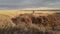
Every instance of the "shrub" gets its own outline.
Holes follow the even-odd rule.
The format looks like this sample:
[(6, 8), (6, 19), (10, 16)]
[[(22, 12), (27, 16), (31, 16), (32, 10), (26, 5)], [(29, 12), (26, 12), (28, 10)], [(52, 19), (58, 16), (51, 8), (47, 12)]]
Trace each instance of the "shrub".
[[(60, 18), (60, 15), (58, 13), (52, 14), (52, 15), (45, 16), (43, 17), (41, 16), (43, 20), (45, 20), (44, 23), (46, 23), (46, 24), (42, 24), (42, 21), (40, 22), (40, 24), (38, 23), (38, 24), (33, 24), (33, 23), (31, 24), (30, 23), (21, 22), (22, 17), (21, 16), (19, 16), (16, 18), (17, 20), (16, 20), (17, 25), (16, 25), (16, 29), (14, 29), (14, 33), (17, 33), (17, 34), (55, 34), (58, 30), (60, 30), (60, 19), (59, 18)], [(33, 17), (30, 14), (29, 17)], [(26, 16), (26, 15), (25, 15)], [(46, 25), (47, 24), (47, 25)], [(45, 25), (46, 25), (46, 26)]]

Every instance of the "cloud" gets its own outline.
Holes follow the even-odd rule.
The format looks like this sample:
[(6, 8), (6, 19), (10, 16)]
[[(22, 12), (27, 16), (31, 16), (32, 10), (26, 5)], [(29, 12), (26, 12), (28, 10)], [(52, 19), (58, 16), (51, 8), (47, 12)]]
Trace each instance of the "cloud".
[(11, 9), (15, 9), (28, 8), (33, 8), (37, 7), (35, 8), (42, 7), (55, 7), (60, 8), (60, 0), (0, 0), (0, 10), (2, 8), (6, 9), (4, 8)]

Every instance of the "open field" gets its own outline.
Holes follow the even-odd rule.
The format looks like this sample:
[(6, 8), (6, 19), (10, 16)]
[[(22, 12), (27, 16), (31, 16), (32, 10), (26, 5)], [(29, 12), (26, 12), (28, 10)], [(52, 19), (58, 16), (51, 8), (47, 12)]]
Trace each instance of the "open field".
[(33, 11), (29, 11), (19, 10), (0, 10), (0, 34), (60, 34), (60, 11), (35, 11), (33, 14)]
[[(24, 14), (25, 13), (32, 14), (33, 12), (34, 11), (29, 11), (17, 10), (0, 10), (0, 14), (5, 14), (10, 16), (13, 17), (19, 14)], [(49, 12), (51, 11), (35, 11), (35, 14), (42, 13), (42, 15), (52, 14), (56, 12), (53, 11)]]

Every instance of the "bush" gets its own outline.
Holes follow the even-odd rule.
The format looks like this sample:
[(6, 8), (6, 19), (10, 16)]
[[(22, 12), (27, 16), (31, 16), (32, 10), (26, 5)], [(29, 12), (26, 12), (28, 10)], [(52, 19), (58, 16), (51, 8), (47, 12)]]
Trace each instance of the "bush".
[[(56, 34), (57, 31), (60, 30), (60, 18), (59, 20), (60, 16), (58, 13), (56, 13), (51, 15), (45, 16), (45, 19), (48, 19), (43, 22), (47, 24), (47, 26), (43, 26), (46, 24), (39, 23), (41, 24), (37, 23), (39, 24), (34, 24), (32, 23), (33, 24), (22, 22), (21, 21), (22, 17), (20, 16), (17, 17), (16, 20), (17, 18), (16, 22), (17, 24), (15, 30), (14, 28), (14, 33), (21, 34)], [(29, 17), (33, 17), (31, 16), (29, 15)]]

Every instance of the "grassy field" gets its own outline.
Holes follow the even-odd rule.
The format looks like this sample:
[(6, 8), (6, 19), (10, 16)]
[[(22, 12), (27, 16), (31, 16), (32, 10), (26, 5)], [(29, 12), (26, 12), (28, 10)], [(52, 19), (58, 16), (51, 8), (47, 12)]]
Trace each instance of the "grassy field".
[[(60, 13), (59, 12), (57, 13), (57, 11), (55, 12), (54, 11), (35, 11), (35, 13), (34, 14), (32, 14), (33, 12), (32, 11), (22, 11), (22, 10), (0, 10), (0, 34), (60, 34), (60, 19), (59, 18), (60, 18)], [(36, 22), (36, 23), (33, 23), (33, 22), (32, 23), (28, 21), (31, 19), (31, 21), (33, 21)], [(38, 21), (38, 24), (36, 24), (37, 23), (36, 21), (40, 19), (40, 21)], [(23, 16), (20, 16), (20, 14), (23, 14)], [(28, 15), (25, 15), (27, 13)], [(38, 18), (37, 16), (39, 16)], [(42, 17), (40, 18), (40, 16)], [(25, 19), (25, 21), (23, 19)], [(28, 18), (29, 20), (27, 20)], [(44, 22), (43, 20), (45, 20)], [(34, 20), (33, 20), (34, 17)], [(39, 18), (39, 19), (36, 19)], [(41, 19), (41, 18), (43, 18)], [(46, 25), (47, 24), (47, 26)], [(56, 13), (57, 13), (57, 14)], [(32, 14), (32, 15), (31, 14)], [(24, 15), (25, 15), (25, 16)], [(10, 18), (11, 17), (11, 18)], [(27, 17), (27, 18), (26, 18)], [(30, 17), (30, 18), (29, 18)], [(31, 18), (32, 18), (32, 19)], [(43, 19), (43, 20), (42, 19)], [(21, 20), (22, 20), (22, 21)], [(27, 20), (27, 21), (26, 20)], [(35, 21), (34, 21), (35, 20)], [(41, 20), (42, 20), (42, 21)], [(41, 22), (40, 22), (41, 21)]]
[[(28, 11), (16, 10), (0, 10), (0, 14), (4, 14), (8, 15), (12, 17), (15, 17), (17, 15), (26, 13), (31, 14), (32, 12), (33, 11)], [(50, 11), (52, 12), (48, 11), (37, 11), (36, 10), (35, 15), (38, 13), (43, 13), (40, 15), (44, 15), (56, 13), (54, 12)]]

